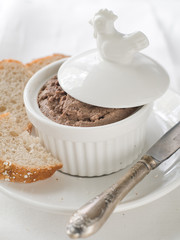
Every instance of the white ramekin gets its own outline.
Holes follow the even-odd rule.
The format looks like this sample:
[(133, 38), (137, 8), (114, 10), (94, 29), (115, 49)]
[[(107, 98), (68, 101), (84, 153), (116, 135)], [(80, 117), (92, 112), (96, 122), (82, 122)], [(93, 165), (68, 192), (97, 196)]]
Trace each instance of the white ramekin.
[(152, 104), (148, 104), (144, 106), (134, 114), (123, 120), (107, 125), (95, 127), (75, 127), (62, 125), (54, 122), (43, 115), (38, 106), (37, 99), (38, 94), (41, 88), (49, 78), (57, 74), (59, 68), (66, 59), (63, 59), (51, 64), (37, 72), (29, 81), (26, 86), (24, 92), (24, 101), (28, 117), (34, 126), (38, 135), (45, 146), (49, 151), (63, 163), (62, 171), (71, 175), (86, 176), (98, 176), (112, 173), (124, 168), (133, 162), (142, 154), (145, 143), (146, 125), (147, 120), (152, 108)]

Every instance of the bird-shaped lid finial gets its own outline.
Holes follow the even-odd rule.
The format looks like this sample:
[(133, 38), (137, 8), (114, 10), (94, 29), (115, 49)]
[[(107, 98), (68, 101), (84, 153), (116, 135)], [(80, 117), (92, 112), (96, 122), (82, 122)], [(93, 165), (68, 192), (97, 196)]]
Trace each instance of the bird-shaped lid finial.
[(132, 60), (135, 53), (145, 48), (149, 45), (149, 42), (145, 34), (139, 31), (134, 33), (128, 34), (123, 34), (117, 31), (114, 26), (114, 22), (118, 17), (113, 12), (106, 9), (100, 9), (94, 16), (90, 21), (90, 24), (93, 26), (94, 30), (94, 36), (96, 39), (97, 43), (97, 47), (101, 57), (105, 60), (122, 64), (126, 64), (131, 63)]

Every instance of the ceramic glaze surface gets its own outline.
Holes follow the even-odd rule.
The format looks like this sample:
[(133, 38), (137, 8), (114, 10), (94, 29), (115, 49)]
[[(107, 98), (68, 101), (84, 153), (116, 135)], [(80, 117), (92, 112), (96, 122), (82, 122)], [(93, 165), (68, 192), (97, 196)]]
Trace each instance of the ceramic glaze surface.
[(149, 45), (149, 42), (146, 36), (141, 32), (137, 32), (129, 34), (124, 34), (117, 31), (114, 26), (114, 21), (118, 18), (113, 12), (106, 9), (102, 9), (96, 13), (90, 22), (90, 23), (93, 27), (94, 31), (94, 36), (96, 40), (97, 44), (97, 48), (100, 55), (104, 60), (107, 60), (115, 63), (122, 64), (130, 64), (133, 59), (135, 53), (145, 48)]

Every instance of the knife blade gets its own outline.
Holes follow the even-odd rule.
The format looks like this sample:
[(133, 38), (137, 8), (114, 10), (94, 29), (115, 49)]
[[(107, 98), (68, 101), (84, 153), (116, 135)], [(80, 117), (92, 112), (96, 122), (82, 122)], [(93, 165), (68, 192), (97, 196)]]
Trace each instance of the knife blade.
[(180, 122), (179, 122), (169, 131), (161, 137), (159, 141), (154, 144), (147, 152), (146, 155), (152, 156), (155, 161), (156, 161), (157, 165), (161, 163), (167, 159), (177, 151), (180, 147)]
[(134, 186), (138, 184), (150, 171), (156, 168), (163, 162), (176, 152), (180, 147), (180, 122), (179, 122), (157, 141), (146, 153), (133, 167), (131, 167), (127, 173), (115, 183), (106, 190), (92, 199), (75, 212), (70, 219), (67, 225), (66, 232), (70, 238), (81, 238), (87, 237), (93, 234), (99, 230), (109, 217), (120, 200), (122, 200)]

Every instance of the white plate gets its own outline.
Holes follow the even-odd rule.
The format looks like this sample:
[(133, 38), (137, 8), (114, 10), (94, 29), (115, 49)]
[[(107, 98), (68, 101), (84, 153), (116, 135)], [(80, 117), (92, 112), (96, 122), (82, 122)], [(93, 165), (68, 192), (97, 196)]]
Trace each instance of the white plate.
[[(83, 178), (70, 176), (57, 171), (50, 179), (30, 184), (22, 184), (5, 182), (1, 181), (0, 184), (0, 190), (11, 197), (19, 200), (39, 209), (56, 213), (70, 213), (78, 208), (89, 200), (112, 184), (128, 170), (126, 169), (107, 176), (92, 178)], [(157, 199), (163, 196), (180, 185), (180, 157), (178, 151), (174, 156), (162, 164), (158, 168), (154, 170), (140, 183), (136, 186), (116, 208), (115, 212), (123, 211), (144, 205)], [(180, 97), (172, 92), (168, 92), (160, 101), (156, 102), (153, 114), (151, 116), (148, 123), (147, 149), (168, 130), (173, 125), (180, 119)]]

